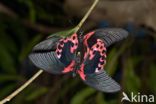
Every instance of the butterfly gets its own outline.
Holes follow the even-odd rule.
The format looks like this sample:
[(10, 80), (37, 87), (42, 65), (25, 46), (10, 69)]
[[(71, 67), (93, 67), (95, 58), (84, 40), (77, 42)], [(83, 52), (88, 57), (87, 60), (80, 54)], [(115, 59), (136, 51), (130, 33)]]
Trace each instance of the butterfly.
[(73, 73), (73, 76), (78, 74), (84, 83), (96, 89), (97, 90), (104, 92), (111, 93), (115, 92), (120, 91), (121, 88), (119, 84), (108, 75), (104, 69), (104, 67), (106, 63), (106, 49), (112, 44), (127, 37), (128, 36), (128, 32), (126, 30), (118, 28), (109, 28), (105, 29), (98, 29), (90, 32), (84, 35), (75, 33), (68, 37), (62, 37), (58, 35), (52, 36), (41, 42), (35, 46), (30, 54), (29, 57), (33, 64), (39, 68), (40, 68), (50, 73), (55, 74), (60, 74)]

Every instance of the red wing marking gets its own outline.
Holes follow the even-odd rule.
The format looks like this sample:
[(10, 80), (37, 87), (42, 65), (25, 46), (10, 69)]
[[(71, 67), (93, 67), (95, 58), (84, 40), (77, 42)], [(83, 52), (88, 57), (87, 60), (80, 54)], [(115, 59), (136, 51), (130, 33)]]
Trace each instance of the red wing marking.
[(78, 38), (76, 33), (74, 34), (70, 37), (61, 39), (58, 44), (57, 47), (56, 51), (55, 51), (57, 55), (58, 58), (60, 58), (62, 53), (62, 48), (63, 50), (64, 44), (68, 43), (66, 42), (71, 42), (73, 45), (70, 46), (70, 52), (73, 53), (74, 53), (78, 46)]
[(58, 58), (60, 58), (61, 57), (62, 49), (63, 48), (66, 41), (66, 39), (62, 39), (59, 41), (59, 45), (58, 43), (57, 47), (56, 51), (55, 51)]
[(70, 40), (74, 45), (70, 48), (70, 52), (73, 53), (74, 53), (78, 46), (78, 39), (77, 34), (73, 34), (70, 39)]
[(84, 45), (87, 46), (88, 46), (87, 40), (96, 32), (92, 31), (94, 32), (90, 32), (84, 36)]
[[(104, 66), (106, 62), (105, 57), (106, 59), (106, 48), (103, 41), (100, 39), (96, 39), (96, 42), (89, 48), (88, 46), (87, 39), (93, 34), (93, 31), (91, 35), (91, 32), (88, 37), (87, 34), (85, 38), (86, 40), (84, 40), (84, 45), (86, 46), (87, 50), (85, 53), (84, 58), (84, 62), (87, 61), (93, 64), (94, 67), (90, 67), (88, 63), (87, 65), (86, 63), (85, 68), (84, 70), (96, 70), (93, 72), (97, 72), (96, 73), (103, 69)], [(86, 71), (85, 71), (86, 73), (88, 72)], [(88, 68), (89, 67), (91, 68)]]
[(84, 64), (82, 64), (80, 69), (78, 70), (77, 71), (80, 76), (82, 80), (85, 80), (86, 75), (84, 73)]
[(75, 61), (73, 60), (67, 67), (66, 66), (62, 72), (65, 73), (73, 71), (74, 65), (75, 65)]
[(87, 50), (84, 54), (84, 59), (86, 59), (90, 50), (88, 46), (87, 40), (96, 32), (92, 31), (94, 32), (91, 32), (85, 35), (83, 39), (84, 39), (84, 42), (83, 42), (87, 49)]
[(105, 49), (106, 51), (106, 49), (102, 40), (98, 39), (97, 38), (97, 43), (92, 46), (90, 51), (89, 54), (89, 59), (92, 60), (94, 58), (96, 50), (97, 51), (100, 53), (101, 58), (100, 57), (100, 62), (104, 61), (103, 59), (102, 61), (102, 57), (105, 56), (106, 56)]

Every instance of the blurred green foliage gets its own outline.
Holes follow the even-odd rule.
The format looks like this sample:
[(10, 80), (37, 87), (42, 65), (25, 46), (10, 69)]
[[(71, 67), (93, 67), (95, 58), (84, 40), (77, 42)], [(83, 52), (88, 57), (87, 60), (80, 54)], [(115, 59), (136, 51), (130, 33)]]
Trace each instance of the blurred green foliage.
[[(28, 59), (27, 56), (31, 50), (34, 45), (43, 39), (48, 36), (46, 30), (43, 31), (34, 26), (28, 26), (37, 23), (41, 23), (47, 26), (54, 26), (58, 27), (65, 26), (69, 24), (65, 14), (64, 14), (61, 6), (62, 0), (55, 1), (45, 0), (36, 1), (38, 0), (14, 0), (10, 1), (2, 0), (0, 3), (7, 6), (16, 13), (17, 18), (8, 15), (0, 12), (0, 99), (2, 99), (13, 91), (21, 85), (37, 71), (37, 68), (34, 67)], [(155, 76), (156, 72), (155, 55), (155, 51), (152, 47), (156, 40), (152, 37), (147, 34), (146, 38), (141, 39), (133, 37), (130, 37), (126, 40), (120, 43), (115, 44), (108, 49), (107, 65), (104, 67), (111, 76), (117, 76), (116, 80), (120, 82), (124, 91), (128, 93), (132, 92), (139, 92), (147, 94), (151, 93), (156, 94), (156, 85)], [(120, 104), (121, 92), (114, 94), (107, 94), (99, 92), (83, 84), (81, 80), (77, 78), (73, 79), (70, 75), (63, 75), (57, 76), (45, 73), (39, 77), (40, 78), (30, 85), (10, 102), (7, 104), (72, 104)], [(25, 25), (25, 19), (33, 24)]]

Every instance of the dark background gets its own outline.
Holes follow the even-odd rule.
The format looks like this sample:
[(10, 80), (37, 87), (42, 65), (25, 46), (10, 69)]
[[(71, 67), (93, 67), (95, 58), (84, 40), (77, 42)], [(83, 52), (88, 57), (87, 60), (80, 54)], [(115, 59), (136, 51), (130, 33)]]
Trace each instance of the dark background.
[[(55, 32), (69, 29), (77, 25), (94, 0), (0, 0), (0, 99), (2, 99), (20, 86), (30, 78), (34, 74), (39, 70), (30, 61), (27, 57), (33, 46)], [(97, 28), (118, 27), (126, 29), (129, 33), (129, 38), (115, 44), (108, 48), (107, 56), (107, 64), (105, 69), (114, 79), (120, 83), (124, 91), (129, 95), (131, 92), (149, 95), (153, 94), (156, 95), (156, 80), (155, 82), (156, 66), (155, 62), (156, 60), (156, 6), (155, 8), (156, 1), (152, 0), (101, 0), (95, 9), (91, 14), (83, 26), (81, 30), (85, 33)], [(121, 104), (122, 91), (114, 94), (108, 94), (96, 91), (83, 83), (79, 77), (74, 78), (70, 75), (54, 75), (44, 72), (41, 76), (30, 85), (23, 91), (7, 104)]]

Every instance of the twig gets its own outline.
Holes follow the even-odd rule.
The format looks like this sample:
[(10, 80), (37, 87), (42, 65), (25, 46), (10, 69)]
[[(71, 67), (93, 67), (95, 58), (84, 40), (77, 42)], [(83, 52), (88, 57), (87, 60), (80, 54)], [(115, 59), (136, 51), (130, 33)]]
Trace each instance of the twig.
[(94, 0), (94, 2), (88, 11), (85, 15), (80, 22), (76, 27), (77, 28), (76, 31), (77, 32), (81, 27), (90, 14), (99, 1), (100, 0)]
[[(38, 77), (43, 71), (44, 70), (40, 70), (32, 77), (24, 84), (19, 88), (16, 90), (11, 94), (7, 97), (5, 98), (1, 101), (0, 100), (0, 104), (3, 104), (9, 101), (24, 89)], [(91, 12), (94, 8), (98, 2), (100, 0), (94, 0), (94, 2), (86, 14), (80, 22), (75, 28), (76, 29), (75, 32), (77, 32), (81, 27), (85, 21), (88, 17)]]
[(3, 104), (9, 101), (19, 93), (24, 89), (38, 77), (43, 71), (44, 70), (40, 70), (34, 75), (26, 82), (19, 88), (16, 90), (11, 94), (1, 101), (0, 100), (0, 104)]
[(0, 4), (0, 14), (1, 12), (7, 14), (9, 16), (16, 18), (17, 16), (15, 12), (14, 12), (6, 6), (1, 3)]

